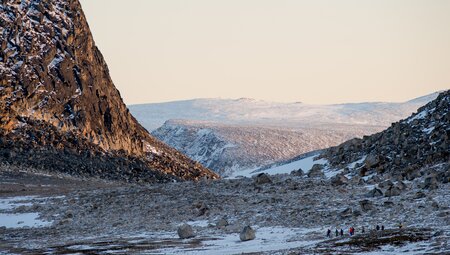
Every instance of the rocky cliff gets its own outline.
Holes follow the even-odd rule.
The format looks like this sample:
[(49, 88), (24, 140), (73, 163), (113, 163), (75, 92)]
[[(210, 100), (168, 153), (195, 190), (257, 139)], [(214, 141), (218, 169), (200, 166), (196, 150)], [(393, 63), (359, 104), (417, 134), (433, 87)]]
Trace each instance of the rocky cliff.
[[(404, 180), (402, 179), (412, 180), (418, 177), (426, 175), (444, 182), (450, 181), (450, 99), (450, 90), (442, 93), (434, 100), (422, 107), (414, 114), (408, 118), (392, 124), (391, 127), (382, 132), (359, 139), (354, 139), (325, 151), (321, 156), (329, 161), (331, 168), (342, 169), (349, 165), (353, 166), (349, 171), (361, 176), (389, 175), (395, 179)], [(356, 164), (353, 162), (361, 162)]]
[[(45, 168), (56, 164), (52, 170), (113, 177), (121, 178), (123, 173), (129, 173), (126, 179), (141, 179), (136, 176), (173, 176), (185, 179), (197, 179), (203, 177), (217, 178), (217, 175), (150, 136), (128, 111), (110, 77), (107, 65), (95, 44), (79, 2), (66, 0), (58, 1), (45, 1), (35, 0), (9, 1), (1, 0), (0, 14), (0, 144), (2, 160), (12, 163), (28, 164), (34, 167)], [(57, 160), (64, 154), (72, 160)]]

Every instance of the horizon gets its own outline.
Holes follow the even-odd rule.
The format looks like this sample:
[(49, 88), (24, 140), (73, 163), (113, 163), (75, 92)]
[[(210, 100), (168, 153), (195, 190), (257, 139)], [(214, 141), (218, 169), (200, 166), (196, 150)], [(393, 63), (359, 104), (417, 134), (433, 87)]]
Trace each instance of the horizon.
[(409, 99), (403, 101), (358, 101), (354, 102), (332, 103), (318, 104), (302, 102), (302, 101), (291, 102), (271, 101), (263, 99), (243, 97), (239, 98), (234, 98), (214, 97), (194, 98), (175, 100), (156, 102), (147, 103), (125, 104), (128, 106), (132, 106), (152, 104), (164, 104), (180, 102), (194, 101), (207, 100), (221, 100), (228, 101), (250, 100), (260, 102), (274, 103), (279, 104), (299, 104), (310, 105), (314, 106), (315, 105), (319, 106), (324, 105), (322, 106), (329, 105), (336, 105), (355, 104), (359, 104), (382, 103), (393, 103), (391, 104), (399, 103), (397, 104), (406, 103), (424, 97), (431, 96), (435, 94), (439, 94), (447, 90), (441, 90), (430, 93)]
[(436, 1), (410, 0), (392, 1), (384, 0), (373, 2), (368, 1), (346, 0), (337, 2), (325, 0), (315, 1), (270, 0), (220, 1), (193, 0), (188, 2), (179, 0), (161, 1), (135, 0), (128, 4), (115, 0), (101, 0), (93, 1), (81, 0), (82, 5), (97, 45), (105, 57), (113, 80), (127, 105), (186, 100), (194, 98), (256, 98), (266, 101), (289, 103), (299, 101), (309, 104), (334, 104), (368, 102), (400, 102), (450, 88), (450, 79), (447, 68), (450, 64), (450, 32), (444, 24), (450, 24), (450, 1)]

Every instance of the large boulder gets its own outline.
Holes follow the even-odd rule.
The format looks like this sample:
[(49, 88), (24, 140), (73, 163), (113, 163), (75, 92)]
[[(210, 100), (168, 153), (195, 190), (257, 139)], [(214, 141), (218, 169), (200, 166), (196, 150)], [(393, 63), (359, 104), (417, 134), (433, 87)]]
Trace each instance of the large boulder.
[(366, 158), (364, 162), (365, 165), (368, 169), (376, 167), (380, 162), (380, 157), (378, 155), (374, 154), (369, 154)]
[(186, 239), (191, 238), (195, 236), (194, 232), (191, 226), (187, 224), (182, 224), (184, 225), (179, 226), (177, 230), (178, 236), (182, 239)]
[(265, 184), (272, 183), (272, 181), (268, 174), (264, 173), (262, 173), (258, 174), (255, 178), (255, 184), (262, 185), (260, 184)]
[(240, 236), (240, 240), (243, 241), (247, 241), (255, 239), (256, 235), (255, 234), (255, 230), (254, 230), (249, 226), (247, 226), (241, 231)]
[(319, 164), (314, 164), (310, 171), (309, 171), (307, 175), (309, 178), (324, 177), (325, 177), (324, 173), (323, 172), (323, 165)]

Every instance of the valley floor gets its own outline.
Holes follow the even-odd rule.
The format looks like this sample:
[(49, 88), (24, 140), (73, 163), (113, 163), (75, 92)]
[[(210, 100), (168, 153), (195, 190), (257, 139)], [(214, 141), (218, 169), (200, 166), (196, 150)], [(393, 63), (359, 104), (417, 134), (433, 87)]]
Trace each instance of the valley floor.
[[(138, 185), (97, 180), (83, 180), (65, 176), (53, 177), (48, 175), (27, 173), (2, 167), (0, 171), (0, 254), (243, 254), (352, 254), (356, 253), (373, 254), (450, 254), (450, 184), (442, 184), (435, 190), (421, 190), (415, 182), (408, 183), (408, 188), (398, 197), (367, 197), (371, 187), (361, 185), (333, 186), (326, 180), (286, 175), (271, 176), (271, 183), (256, 184), (254, 179), (248, 178), (195, 183), (190, 182), (161, 184)], [(185, 222), (193, 227), (196, 237), (189, 239), (178, 239), (177, 227)], [(256, 230), (256, 239), (244, 242), (239, 241), (239, 232), (248, 224)], [(356, 235), (349, 238), (347, 229), (352, 226), (356, 229)], [(335, 228), (344, 230), (344, 236), (334, 237)], [(377, 224), (387, 227), (384, 231), (373, 230)], [(332, 237), (326, 238), (327, 229), (332, 229)], [(399, 223), (403, 225), (402, 229), (397, 228)], [(361, 233), (363, 225), (366, 231)]]

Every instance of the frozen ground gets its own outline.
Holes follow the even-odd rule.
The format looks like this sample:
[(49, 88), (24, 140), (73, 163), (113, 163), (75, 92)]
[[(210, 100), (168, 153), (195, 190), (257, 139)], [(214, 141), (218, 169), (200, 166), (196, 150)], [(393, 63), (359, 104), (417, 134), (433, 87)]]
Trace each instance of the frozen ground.
[[(374, 254), (444, 254), (450, 251), (449, 239), (450, 235), (450, 203), (449, 184), (440, 184), (436, 190), (421, 190), (415, 182), (408, 183), (408, 188), (398, 197), (368, 197), (367, 183), (360, 185), (332, 186), (330, 180), (287, 175), (270, 176), (272, 183), (259, 185), (251, 178), (230, 179), (213, 182), (136, 185), (25, 174), (0, 171), (0, 213), (15, 215), (21, 220), (1, 217), (0, 223), (0, 254), (232, 254), (351, 254), (355, 253)], [(193, 227), (196, 237), (189, 239), (178, 239), (177, 227), (185, 222)], [(245, 242), (239, 241), (239, 233), (248, 224), (256, 230), (256, 239)], [(344, 236), (326, 238), (326, 231), (329, 227), (334, 235), (335, 228), (344, 229)], [(346, 233), (350, 226), (355, 226), (357, 235), (350, 238)], [(373, 231), (375, 224), (383, 224), (387, 229), (383, 232)], [(31, 223), (24, 224), (23, 214), (31, 214)], [(223, 226), (217, 225), (220, 219), (226, 219), (227, 224)], [(363, 208), (360, 203), (366, 199), (370, 205)], [(401, 221), (405, 227), (399, 232), (397, 225)], [(363, 225), (367, 233), (360, 233)], [(34, 224), (40, 220), (44, 224)]]

